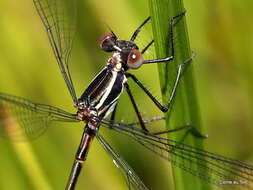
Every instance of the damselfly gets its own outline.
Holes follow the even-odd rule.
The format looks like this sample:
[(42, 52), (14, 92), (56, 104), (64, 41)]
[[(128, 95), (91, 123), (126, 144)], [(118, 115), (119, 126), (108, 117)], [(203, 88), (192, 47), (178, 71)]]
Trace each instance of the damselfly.
[[(11, 135), (20, 131), (29, 137), (35, 137), (41, 134), (46, 128), (47, 124), (53, 121), (62, 122), (73, 122), (82, 121), (87, 122), (75, 159), (74, 163), (66, 189), (74, 189), (83, 163), (86, 158), (91, 141), (95, 136), (98, 140), (113, 159), (117, 166), (121, 168), (131, 188), (140, 189), (148, 189), (133, 171), (127, 164), (110, 146), (100, 134), (98, 130), (100, 126), (104, 126), (111, 130), (117, 131), (130, 136), (139, 143), (177, 166), (210, 183), (217, 185), (225, 181), (237, 181), (241, 186), (250, 188), (252, 184), (252, 166), (204, 151), (190, 146), (161, 137), (148, 131), (145, 124), (162, 118), (155, 118), (151, 120), (143, 120), (135, 102), (129, 86), (127, 83), (127, 78), (131, 78), (151, 99), (161, 111), (167, 111), (171, 105), (180, 77), (182, 68), (185, 64), (191, 62), (191, 57), (180, 65), (178, 71), (173, 89), (167, 106), (162, 106), (134, 75), (127, 72), (128, 69), (137, 69), (143, 64), (162, 62), (168, 62), (172, 60), (174, 56), (173, 45), (173, 24), (175, 19), (179, 19), (184, 13), (179, 14), (170, 20), (170, 40), (172, 48), (172, 52), (171, 56), (163, 59), (144, 60), (141, 55), (153, 44), (152, 40), (143, 50), (139, 51), (137, 46), (134, 41), (144, 24), (148, 22), (151, 18), (147, 18), (134, 33), (129, 41), (119, 40), (112, 31), (101, 39), (101, 48), (107, 52), (113, 52), (113, 56), (108, 60), (106, 66), (95, 78), (84, 92), (81, 97), (77, 99), (70, 73), (69, 72), (68, 63), (75, 27), (73, 20), (75, 16), (75, 2), (67, 0), (34, 0), (35, 6), (44, 24), (59, 67), (77, 110), (77, 114), (72, 114), (61, 109), (52, 106), (41, 104), (37, 104), (22, 98), (2, 93), (0, 94), (1, 106), (1, 113), (2, 135)], [(117, 101), (121, 93), (125, 87), (139, 119), (139, 123), (124, 124), (113, 121), (116, 111)], [(104, 119), (111, 113), (111, 120)], [(12, 122), (15, 117), (17, 122)], [(139, 124), (141, 129), (135, 126)]]

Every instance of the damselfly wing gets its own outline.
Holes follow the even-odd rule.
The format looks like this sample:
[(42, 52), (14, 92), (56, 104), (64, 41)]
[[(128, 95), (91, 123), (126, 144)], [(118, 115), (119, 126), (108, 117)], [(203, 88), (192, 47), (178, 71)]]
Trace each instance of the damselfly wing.
[[(122, 170), (130, 188), (139, 189), (147, 189), (147, 188), (126, 162), (119, 156), (99, 133), (98, 129), (100, 125), (107, 127), (112, 131), (120, 132), (129, 136), (142, 145), (179, 167), (207, 182), (218, 185), (225, 181), (233, 181), (241, 183), (239, 187), (244, 187), (250, 189), (252, 185), (252, 166), (220, 156), (186, 145), (153, 134), (148, 130), (144, 128), (136, 127), (136, 125), (142, 125), (153, 121), (138, 120), (141, 122), (126, 124), (105, 120), (104, 117), (110, 113), (116, 105), (114, 104), (117, 97), (110, 96), (111, 88), (108, 91), (108, 86), (113, 85), (110, 75), (105, 75), (107, 70), (103, 70), (101, 76), (95, 79), (83, 94), (80, 99), (76, 98), (72, 80), (68, 68), (68, 60), (72, 42), (73, 32), (74, 31), (72, 26), (74, 22), (70, 23), (68, 18), (74, 18), (74, 14), (68, 10), (75, 10), (74, 2), (54, 0), (50, 1), (42, 0), (38, 0), (34, 2), (45, 26), (55, 55), (61, 72), (66, 83), (74, 103), (78, 109), (77, 113), (72, 114), (61, 109), (49, 105), (37, 104), (22, 98), (2, 93), (0, 94), (1, 106), (1, 131), (3, 136), (12, 137), (23, 135), (33, 138), (42, 134), (50, 122), (79, 122), (82, 120), (88, 123), (84, 135), (83, 142), (89, 143), (91, 138), (96, 137), (103, 147), (110, 155), (118, 167)], [(104, 49), (110, 51), (112, 40), (116, 50), (120, 51), (124, 48), (125, 44), (130, 45), (134, 48), (135, 44), (122, 42), (115, 43), (117, 40), (115, 35), (109, 34), (103, 39), (109, 40), (109, 44), (105, 41)], [(67, 189), (73, 189), (79, 172), (80, 161), (77, 155)], [(133, 62), (134, 59), (139, 56), (139, 53), (134, 52), (130, 57), (129, 65), (138, 68), (142, 62)], [(100, 111), (98, 114), (96, 110), (86, 110), (84, 106), (90, 103), (94, 103)], [(100, 78), (105, 79), (101, 81), (107, 85), (99, 86), (104, 90), (100, 91), (94, 91), (95, 87)], [(93, 94), (92, 101), (89, 103), (89, 96), (92, 92), (98, 92)], [(77, 152), (86, 157), (86, 150)], [(110, 63), (117, 65), (117, 60), (112, 59)], [(122, 57), (117, 54), (113, 58), (117, 59)], [(137, 81), (135, 77), (129, 74), (128, 76)], [(74, 9), (65, 9), (69, 6)], [(107, 98), (108, 103), (104, 104)], [(154, 118), (155, 121), (161, 118)], [(107, 97), (112, 97), (109, 101)], [(133, 34), (132, 41), (135, 38)], [(116, 74), (111, 72), (112, 76)], [(168, 58), (166, 61), (172, 59)]]
[[(253, 184), (253, 167), (249, 165), (236, 160), (231, 159), (181, 143), (150, 133), (144, 133), (143, 130), (138, 127), (139, 123), (132, 123), (126, 124), (118, 122), (113, 122), (105, 119), (101, 121), (101, 126), (106, 128), (112, 132), (120, 133), (130, 137), (135, 141), (153, 152), (157, 155), (169, 161), (174, 165), (209, 183), (222, 187), (226, 187), (232, 189), (251, 189)], [(37, 104), (23, 98), (22, 98), (2, 93), (0, 95), (1, 109), (1, 134), (9, 135), (4, 137), (14, 138), (18, 135), (22, 134), (28, 137), (35, 137), (41, 134), (41, 132), (37, 126), (47, 127), (50, 122), (79, 122), (74, 115), (61, 109), (48, 105)], [(115, 163), (122, 171), (127, 180), (127, 184), (132, 188), (137, 189), (148, 189), (131, 168), (118, 153), (113, 150), (112, 148), (100, 134), (97, 130), (95, 135), (102, 146), (109, 154)], [(144, 123), (151, 123), (163, 119), (163, 117), (157, 117), (150, 120), (145, 120)], [(228, 183), (232, 183), (230, 182), (239, 183), (235, 186)]]

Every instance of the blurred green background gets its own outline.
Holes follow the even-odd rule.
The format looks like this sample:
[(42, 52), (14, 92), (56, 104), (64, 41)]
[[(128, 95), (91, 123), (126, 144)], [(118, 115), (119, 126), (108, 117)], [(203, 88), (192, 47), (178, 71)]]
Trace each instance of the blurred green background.
[[(207, 150), (253, 164), (253, 130), (252, 126), (253, 118), (253, 91), (252, 87), (253, 77), (253, 27), (252, 23), (253, 13), (253, 1), (249, 0), (240, 1), (232, 0), (218, 1), (184, 0), (187, 13), (187, 21), (191, 45), (197, 56), (194, 62), (196, 85), (202, 120), (203, 133), (210, 136), (204, 143)], [(44, 29), (31, 0), (18, 1), (14, 0), (0, 1), (0, 91), (28, 98), (36, 102), (53, 105), (74, 112), (71, 100), (59, 71)], [(82, 124), (58, 124), (51, 128), (41, 137), (33, 141), (16, 143), (0, 139), (0, 189), (22, 190), (35, 189), (45, 190), (50, 189), (64, 189), (82, 131)], [(70, 66), (77, 94), (79, 96), (92, 79), (105, 65), (105, 61), (110, 55), (102, 52), (99, 48), (99, 37), (107, 31), (106, 24), (110, 26), (118, 36), (124, 39), (128, 39), (133, 31), (149, 14), (149, 7), (147, 1), (143, 0), (136, 1), (132, 0), (108, 0), (104, 2), (97, 0), (88, 0), (78, 2), (78, 26)], [(101, 133), (123, 156), (139, 175), (150, 189), (173, 189), (172, 181), (168, 163), (146, 151), (126, 138), (109, 133), (102, 129)], [(96, 141), (94, 141), (76, 189), (127, 189), (124, 179), (113, 163)], [(160, 100), (160, 92), (156, 65), (148, 65), (134, 72)], [(145, 118), (162, 114), (146, 99), (138, 88), (134, 88), (133, 90)], [(132, 121), (136, 119), (134, 115), (128, 98), (123, 93), (117, 120)], [(158, 124), (163, 127), (162, 123)]]

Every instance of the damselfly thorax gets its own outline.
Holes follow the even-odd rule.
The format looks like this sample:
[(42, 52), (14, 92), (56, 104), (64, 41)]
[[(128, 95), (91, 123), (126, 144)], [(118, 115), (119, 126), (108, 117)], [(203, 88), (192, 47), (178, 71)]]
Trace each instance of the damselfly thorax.
[(98, 118), (102, 119), (109, 115), (114, 109), (118, 99), (123, 91), (126, 83), (127, 79), (125, 71), (126, 71), (130, 68), (139, 68), (143, 62), (141, 54), (138, 50), (138, 46), (134, 42), (122, 40), (117, 40), (115, 34), (109, 33), (103, 37), (100, 45), (103, 50), (108, 52), (115, 51), (112, 56), (108, 59), (106, 67), (96, 76), (78, 100), (78, 102), (75, 106), (78, 110), (76, 115), (77, 119), (82, 121), (91, 122), (95, 125), (99, 125)]
[(124, 88), (124, 85), (127, 79), (122, 69), (118, 69), (120, 64), (120, 63), (114, 65), (108, 64), (94, 79), (78, 100), (78, 103), (74, 106), (78, 109), (77, 114), (77, 119), (84, 121), (89, 121), (91, 117), (95, 116), (97, 118), (104, 118), (110, 114), (113, 111), (118, 99)]

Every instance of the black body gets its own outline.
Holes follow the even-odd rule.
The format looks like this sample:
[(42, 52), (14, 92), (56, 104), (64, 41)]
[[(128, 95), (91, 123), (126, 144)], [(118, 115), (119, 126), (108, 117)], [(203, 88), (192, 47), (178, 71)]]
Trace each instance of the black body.
[(126, 83), (126, 78), (123, 72), (121, 71), (115, 71), (115, 70), (112, 65), (109, 64), (96, 76), (78, 100), (78, 104), (85, 104), (85, 107), (90, 107), (95, 108), (99, 117), (102, 119), (103, 118), (113, 111), (114, 106), (123, 90), (124, 86), (125, 81)]

